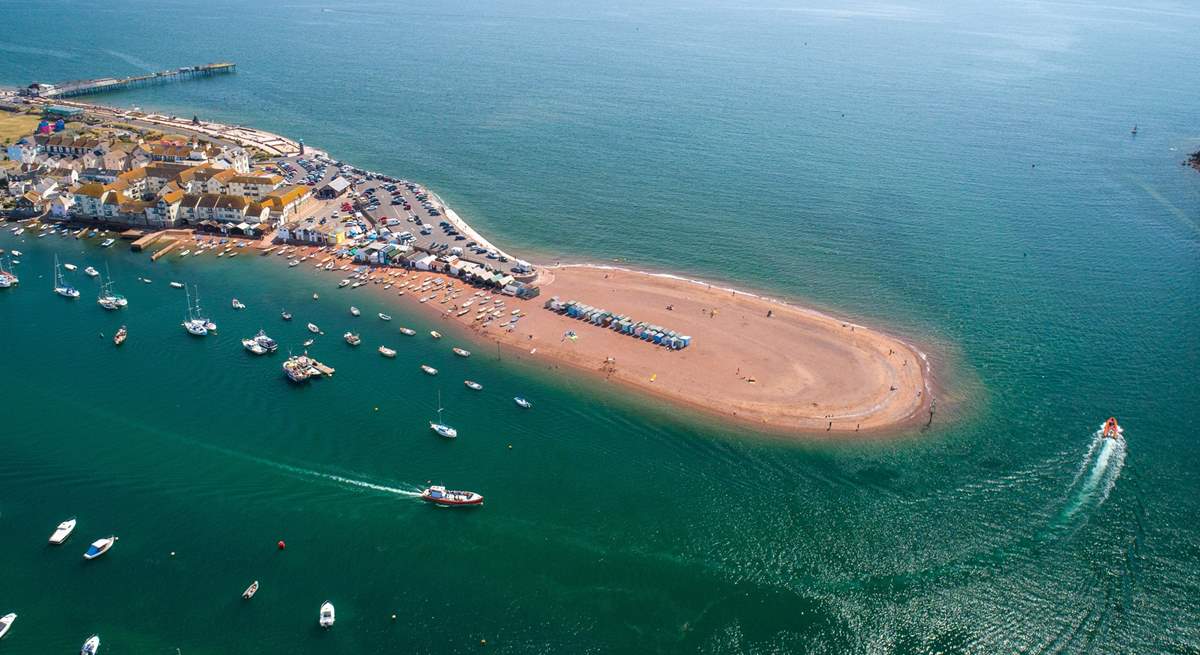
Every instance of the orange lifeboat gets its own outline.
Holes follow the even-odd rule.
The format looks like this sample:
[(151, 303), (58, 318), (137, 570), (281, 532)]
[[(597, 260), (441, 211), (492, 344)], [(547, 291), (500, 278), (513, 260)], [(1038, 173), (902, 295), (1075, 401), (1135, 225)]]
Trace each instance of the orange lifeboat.
[(1101, 436), (1105, 438), (1119, 439), (1120, 435), (1121, 429), (1115, 417), (1111, 417), (1105, 422)]

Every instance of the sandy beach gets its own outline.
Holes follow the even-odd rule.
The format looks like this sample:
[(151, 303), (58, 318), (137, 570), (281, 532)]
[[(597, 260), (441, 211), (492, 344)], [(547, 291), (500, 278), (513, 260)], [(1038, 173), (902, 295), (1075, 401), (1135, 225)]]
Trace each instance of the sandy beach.
[[(570, 265), (542, 269), (542, 297), (526, 301), (504, 297), (503, 320), (516, 308), (525, 314), (512, 330), (498, 326), (499, 319), (486, 329), (475, 317), (482, 299), (473, 295), (476, 290), (451, 277), (429, 272), (376, 270), (371, 276), (399, 285), (406, 281), (438, 279), (463, 291), (449, 301), (443, 291), (424, 304), (418, 300), (433, 293), (369, 285), (370, 291), (397, 305), (423, 308), (471, 335), (475, 342), (497, 342), (509, 347), (520, 359), (552, 370), (565, 366), (711, 416), (766, 432), (819, 434), (878, 433), (912, 426), (928, 419), (929, 375), (926, 360), (917, 349), (898, 338), (810, 310), (746, 293), (670, 276), (597, 266)], [(551, 296), (575, 300), (660, 324), (693, 337), (692, 347), (674, 351), (543, 309), (544, 302)], [(462, 304), (474, 298), (470, 311), (458, 317)], [(338, 296), (323, 290), (322, 300), (340, 301)]]

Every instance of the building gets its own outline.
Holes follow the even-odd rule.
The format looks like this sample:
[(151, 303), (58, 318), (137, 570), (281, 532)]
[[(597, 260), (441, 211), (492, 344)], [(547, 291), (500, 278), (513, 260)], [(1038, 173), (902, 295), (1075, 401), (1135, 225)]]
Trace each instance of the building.
[(302, 221), (281, 226), (278, 232), (278, 238), (285, 242), (310, 244), (323, 246), (328, 245), (339, 245), (345, 242), (346, 236), (344, 229), (339, 225), (319, 223), (316, 219), (311, 217)]
[(348, 180), (341, 176), (337, 176), (321, 187), (317, 193), (318, 197), (324, 199), (331, 199), (339, 197), (346, 193), (352, 184)]

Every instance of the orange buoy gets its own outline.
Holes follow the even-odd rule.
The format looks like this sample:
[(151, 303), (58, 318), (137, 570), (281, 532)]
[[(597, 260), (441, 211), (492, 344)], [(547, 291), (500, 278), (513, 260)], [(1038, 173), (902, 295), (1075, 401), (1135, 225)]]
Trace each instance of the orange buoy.
[(277, 546), (279, 550), (283, 550), (287, 547), (285, 541), (281, 540), (277, 542)]

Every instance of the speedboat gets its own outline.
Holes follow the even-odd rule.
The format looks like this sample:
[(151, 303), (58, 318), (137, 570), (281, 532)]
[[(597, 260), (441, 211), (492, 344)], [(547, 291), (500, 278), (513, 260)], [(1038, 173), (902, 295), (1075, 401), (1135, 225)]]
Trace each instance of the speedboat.
[(390, 358), (394, 358), (396, 355), (396, 351), (385, 346), (381, 345), (378, 349), (378, 351), (382, 356)]
[(430, 331), (430, 336), (435, 339), (439, 339), (443, 337), (442, 336), (438, 331)]
[(470, 491), (448, 490), (443, 486), (432, 486), (422, 491), (421, 498), (426, 501), (443, 506), (476, 506), (483, 504), (483, 498), (480, 494)]
[(233, 298), (231, 304), (233, 308), (238, 310), (245, 309), (246, 306), (236, 298)]
[(421, 369), (427, 374), (432, 376), (437, 375), (438, 371), (437, 369), (427, 365), (421, 364)]
[(335, 621), (335, 609), (332, 603), (326, 600), (320, 607), (319, 620), (319, 625), (323, 628), (327, 629), (333, 626)]
[(413, 329), (405, 327), (400, 327), (399, 332), (407, 336), (413, 336), (417, 333)]
[(118, 538), (114, 536), (100, 539), (92, 543), (84, 555), (84, 560), (92, 560), (97, 558), (106, 553), (114, 545)]
[(77, 520), (73, 518), (60, 523), (49, 539), (49, 543), (55, 545), (59, 545), (65, 542), (72, 533), (76, 526)]
[(84, 269), (85, 274), (91, 277), (95, 277), (100, 276), (98, 272), (93, 266), (89, 266)]
[(471, 380), (465, 380), (464, 383), (467, 388), (478, 391), (482, 390), (483, 386), (479, 383)]
[(7, 634), (18, 615), (14, 613), (10, 613), (0, 618), (0, 638)]
[(118, 346), (122, 345), (125, 341), (127, 337), (128, 332), (126, 326), (122, 325), (115, 334), (113, 339), (114, 345)]
[(307, 328), (310, 332), (316, 334), (320, 333), (319, 327), (312, 323), (308, 323)]
[(246, 350), (251, 352), (256, 355), (263, 355), (267, 353), (267, 349), (256, 341), (254, 338), (246, 338), (241, 340), (242, 345)]
[(292, 314), (285, 311), (281, 311), (281, 316), (282, 320), (289, 321), (293, 319)]
[(268, 352), (274, 352), (278, 349), (278, 345), (276, 341), (268, 336), (265, 332), (266, 331), (261, 329), (253, 338), (255, 342), (264, 348)]
[(1119, 425), (1115, 417), (1110, 417), (1103, 426), (1102, 437), (1117, 440), (1121, 439), (1123, 434), (1123, 430)]
[(95, 655), (98, 653), (100, 646), (100, 639), (97, 635), (93, 635), (85, 642), (80, 651), (80, 655)]
[(351, 315), (356, 316), (360, 316), (360, 310), (356, 307), (351, 305), (350, 310)]
[(452, 348), (452, 350), (455, 354), (461, 357), (468, 357), (471, 355), (470, 351), (457, 347)]
[(518, 396), (514, 398), (514, 402), (519, 406), (526, 409), (532, 409), (532, 403), (523, 397)]
[(242, 596), (243, 599), (251, 599), (257, 592), (259, 588), (259, 583), (256, 579), (243, 593)]
[(389, 315), (383, 313), (379, 313), (378, 315), (381, 320), (387, 321), (391, 321), (392, 317)]
[(343, 336), (345, 341), (349, 344), (353, 346), (357, 346), (361, 344), (361, 339), (359, 335), (350, 332), (346, 332)]

